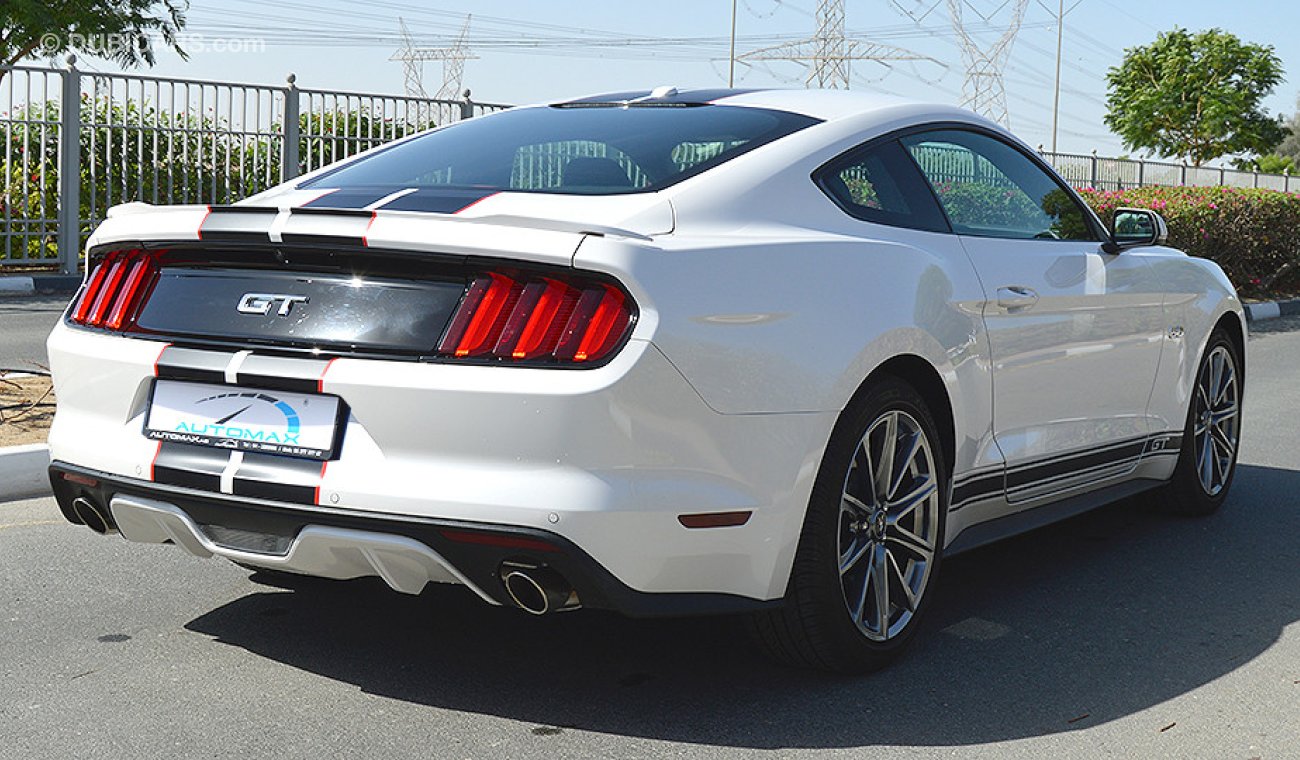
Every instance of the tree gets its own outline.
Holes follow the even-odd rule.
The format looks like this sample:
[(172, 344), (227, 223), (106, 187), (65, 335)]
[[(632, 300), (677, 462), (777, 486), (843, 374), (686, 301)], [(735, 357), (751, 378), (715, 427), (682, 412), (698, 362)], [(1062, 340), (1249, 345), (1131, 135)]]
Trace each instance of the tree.
[[(1290, 158), (1295, 164), (1300, 165), (1300, 110), (1299, 110), (1284, 124), (1285, 137), (1274, 151), (1280, 156)], [(1300, 99), (1297, 98), (1297, 108), (1300, 109)]]
[(114, 61), (125, 67), (156, 63), (150, 36), (157, 35), (183, 58), (187, 55), (180, 47), (176, 36), (186, 23), (183, 12), (188, 5), (182, 0), (4, 0), (0, 5), (0, 65), (14, 64), (34, 54), (53, 56), (74, 50)]
[(1104, 122), (1123, 139), (1128, 149), (1146, 149), (1162, 155), (1180, 157), (1197, 166), (1224, 155), (1239, 153), (1267, 154), (1285, 137), (1282, 127), (1264, 111), (1261, 102), (1283, 79), (1282, 63), (1271, 46), (1244, 43), (1234, 35), (1215, 28), (1193, 34), (1180, 27), (1159, 35), (1153, 44), (1127, 49), (1121, 64), (1108, 70), (1108, 112)]

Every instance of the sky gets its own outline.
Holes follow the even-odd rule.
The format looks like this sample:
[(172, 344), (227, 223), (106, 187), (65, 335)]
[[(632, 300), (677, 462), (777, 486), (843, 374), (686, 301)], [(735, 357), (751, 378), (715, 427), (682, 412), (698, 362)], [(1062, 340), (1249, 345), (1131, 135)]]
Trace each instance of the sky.
[[(468, 45), (475, 58), (465, 61), (463, 83), (478, 101), (512, 104), (551, 101), (585, 94), (672, 85), (680, 88), (726, 86), (733, 0), (443, 0), (439, 2), (359, 0), (192, 0), (187, 15), (189, 61), (163, 51), (150, 74), (280, 85), (291, 71), (301, 87), (392, 93), (404, 92), (403, 64), (389, 59), (400, 45), (399, 16), (418, 46), (449, 47), (470, 15)], [(1065, 152), (1117, 155), (1130, 153), (1104, 125), (1107, 68), (1119, 64), (1125, 48), (1148, 43), (1160, 32), (1179, 26), (1195, 31), (1217, 26), (1247, 41), (1273, 46), (1289, 77), (1265, 103), (1270, 113), (1295, 113), (1300, 83), (1300, 4), (1290, 0), (1065, 0), (1058, 147)], [(846, 28), (853, 40), (890, 45), (919, 59), (886, 64), (854, 60), (850, 88), (960, 105), (966, 68), (945, 0), (846, 0)], [(1011, 127), (1023, 140), (1050, 147), (1057, 34), (1057, 0), (1030, 0), (1003, 72)], [(817, 0), (736, 0), (737, 54), (813, 36)], [(1015, 0), (966, 0), (964, 16), (973, 43), (988, 49), (1002, 36)], [(809, 71), (797, 61), (738, 63), (735, 84), (739, 87), (802, 87)], [(431, 96), (443, 83), (442, 63), (430, 61), (423, 66), (425, 88)], [(119, 71), (113, 63), (82, 55), (80, 65), (90, 71)]]

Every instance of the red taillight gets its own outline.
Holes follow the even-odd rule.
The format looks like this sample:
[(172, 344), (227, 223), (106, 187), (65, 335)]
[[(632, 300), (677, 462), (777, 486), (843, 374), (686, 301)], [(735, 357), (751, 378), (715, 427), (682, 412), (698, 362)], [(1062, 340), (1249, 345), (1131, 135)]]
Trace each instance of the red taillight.
[(93, 271), (80, 297), (72, 309), (71, 321), (89, 326), (120, 330), (128, 328), (145, 300), (157, 274), (157, 252), (130, 250), (110, 253)]
[(625, 336), (632, 323), (632, 308), (624, 292), (610, 284), (589, 281), (565, 281), (552, 277), (514, 277), (493, 272), (473, 279), (439, 344), (438, 353), (457, 358), (478, 357), (517, 361), (588, 363), (599, 361), (615, 349)]

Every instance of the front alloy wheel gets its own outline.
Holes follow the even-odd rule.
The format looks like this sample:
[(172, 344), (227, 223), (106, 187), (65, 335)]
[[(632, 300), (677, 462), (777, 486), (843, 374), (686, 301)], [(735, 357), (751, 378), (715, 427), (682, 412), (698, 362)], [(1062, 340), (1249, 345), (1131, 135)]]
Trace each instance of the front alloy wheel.
[(1242, 365), (1238, 349), (1223, 328), (1218, 328), (1211, 336), (1198, 367), (1177, 464), (1171, 480), (1156, 494), (1155, 505), (1169, 513), (1187, 515), (1207, 515), (1218, 509), (1225, 499), (1235, 473), (1241, 434), (1243, 383)]
[(1207, 496), (1216, 497), (1226, 488), (1237, 454), (1240, 414), (1240, 395), (1235, 360), (1227, 346), (1217, 345), (1209, 353), (1200, 370), (1196, 387), (1193, 422), (1193, 446), (1199, 483)]

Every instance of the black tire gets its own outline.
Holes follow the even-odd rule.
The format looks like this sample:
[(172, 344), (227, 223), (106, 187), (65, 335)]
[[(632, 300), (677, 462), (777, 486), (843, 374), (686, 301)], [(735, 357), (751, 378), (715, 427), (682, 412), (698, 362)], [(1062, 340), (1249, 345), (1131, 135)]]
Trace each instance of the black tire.
[[(1234, 477), (1240, 443), (1242, 391), (1244, 387), (1241, 357), (1236, 345), (1223, 328), (1217, 328), (1211, 336), (1198, 365), (1193, 394), (1189, 404), (1177, 465), (1171, 480), (1156, 493), (1155, 506), (1164, 513), (1186, 516), (1204, 516), (1216, 512), (1225, 500)], [(1204, 443), (1209, 436), (1212, 446), (1217, 439), (1210, 430), (1198, 435), (1203, 420), (1204, 404), (1197, 392), (1208, 375), (1212, 373), (1216, 355), (1229, 359), (1232, 372), (1234, 402), (1236, 410), (1230, 455), (1218, 458), (1218, 462), (1226, 462), (1222, 469), (1216, 469), (1210, 478), (1214, 487), (1208, 489), (1203, 482)], [(1211, 459), (1211, 467), (1218, 464)]]
[[(949, 486), (949, 472), (935, 422), (922, 397), (904, 381), (889, 376), (860, 393), (841, 416), (830, 439), (812, 492), (783, 606), (748, 618), (752, 637), (773, 659), (797, 666), (846, 673), (875, 671), (899, 657), (912, 639), (933, 594), (942, 552)], [(861, 467), (871, 457), (859, 451), (865, 436), (868, 449), (888, 435), (887, 419), (894, 413), (896, 431), (915, 429), (925, 436), (926, 450), (916, 454), (908, 472), (882, 481), (898, 483), (894, 502), (880, 510), (878, 500), (869, 513), (858, 508), (868, 505), (846, 499), (844, 493), (875, 493), (881, 484), (873, 474), (869, 483), (861, 480), (863, 472), (880, 473), (882, 466)], [(909, 511), (901, 495), (925, 493), (927, 476), (936, 491)], [(882, 604), (875, 583), (877, 567), (884, 567), (885, 589), (897, 593)], [(922, 537), (934, 547), (929, 556), (909, 548), (905, 536)], [(861, 591), (855, 615), (850, 587), (864, 561)], [(879, 515), (895, 502), (895, 525)], [(903, 593), (903, 588), (920, 591), (913, 609), (912, 596)], [(904, 438), (896, 432), (894, 448), (904, 445)], [(846, 561), (851, 569), (841, 576), (840, 563)], [(872, 611), (865, 609), (870, 583)], [(901, 599), (894, 624), (894, 598)], [(865, 613), (874, 613), (875, 627), (867, 620)], [(847, 557), (859, 557), (856, 565)]]

